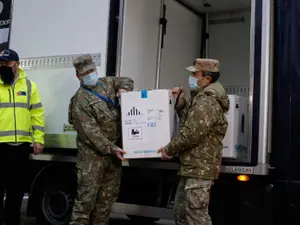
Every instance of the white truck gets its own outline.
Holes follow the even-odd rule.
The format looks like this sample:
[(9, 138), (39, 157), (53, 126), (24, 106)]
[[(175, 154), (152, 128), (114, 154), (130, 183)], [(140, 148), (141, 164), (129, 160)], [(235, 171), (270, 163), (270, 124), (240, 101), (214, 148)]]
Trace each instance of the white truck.
[[(76, 175), (74, 170), (76, 159), (76, 134), (68, 123), (67, 113), (69, 101), (79, 86), (71, 60), (79, 54), (88, 53), (93, 55), (100, 76), (124, 76), (133, 78), (137, 89), (171, 88), (179, 85), (188, 90), (188, 76), (184, 68), (192, 64), (196, 57), (208, 57), (220, 60), (221, 81), (229, 94), (245, 96), (249, 99), (249, 115), (247, 127), (248, 146), (236, 146), (237, 158), (223, 158), (222, 172), (212, 191), (211, 212), (215, 224), (235, 223), (240, 224), (266, 224), (270, 221), (267, 212), (271, 207), (271, 196), (274, 180), (269, 180), (272, 169), (270, 161), (271, 149), (272, 122), (273, 110), (273, 73), (272, 69), (273, 51), (273, 20), (274, 4), (272, 0), (206, 0), (85, 0), (53, 0), (49, 1), (31, 0), (13, 0), (12, 7), (9, 46), (18, 52), (21, 58), (21, 65), (28, 74), (30, 79), (36, 82), (45, 108), (45, 152), (40, 155), (32, 155), (31, 168), (28, 183), (28, 216), (37, 216), (38, 224), (64, 225), (68, 221), (76, 188)], [(113, 208), (113, 212), (126, 214), (132, 219), (140, 219), (152, 221), (160, 219), (172, 219), (172, 205), (177, 184), (176, 174), (179, 164), (175, 161), (167, 162), (159, 159), (130, 160), (123, 164), (123, 171), (121, 191), (118, 201)], [(245, 175), (238, 180), (250, 180), (245, 182), (237, 181), (237, 175)]]

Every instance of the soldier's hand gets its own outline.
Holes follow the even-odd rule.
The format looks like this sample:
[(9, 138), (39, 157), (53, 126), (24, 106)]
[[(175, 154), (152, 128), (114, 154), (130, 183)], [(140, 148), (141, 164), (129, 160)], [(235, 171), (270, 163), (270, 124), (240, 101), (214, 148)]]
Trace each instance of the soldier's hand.
[[(174, 87), (172, 90), (172, 92), (173, 96), (176, 100), (178, 97), (179, 96), (179, 99), (183, 99), (185, 95), (184, 89), (181, 87)], [(179, 95), (180, 94), (180, 97)]]
[(167, 154), (164, 148), (160, 148), (157, 152), (162, 154), (161, 155), (162, 160), (169, 160), (173, 158), (173, 157), (167, 155)]
[(129, 92), (125, 89), (121, 88), (119, 88), (117, 92), (117, 97), (121, 97), (121, 93), (125, 92)]
[(114, 153), (119, 159), (123, 161), (127, 159), (122, 158), (124, 157), (122, 156), (127, 153), (127, 152), (122, 149), (118, 148), (116, 148), (115, 150), (114, 148)]

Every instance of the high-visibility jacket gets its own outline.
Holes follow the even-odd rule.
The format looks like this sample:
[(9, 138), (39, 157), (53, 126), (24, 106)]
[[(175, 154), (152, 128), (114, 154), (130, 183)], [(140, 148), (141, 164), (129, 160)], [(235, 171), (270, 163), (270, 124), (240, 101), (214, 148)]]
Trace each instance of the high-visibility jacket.
[(35, 83), (27, 79), (27, 74), (23, 70), (19, 68), (18, 70), (19, 74), (19, 78), (13, 86), (8, 85), (4, 85), (0, 78), (0, 143), (4, 143), (17, 142), (22, 143), (26, 142), (33, 143), (31, 142), (37, 143), (44, 144), (44, 109), (40, 101), (40, 97)]

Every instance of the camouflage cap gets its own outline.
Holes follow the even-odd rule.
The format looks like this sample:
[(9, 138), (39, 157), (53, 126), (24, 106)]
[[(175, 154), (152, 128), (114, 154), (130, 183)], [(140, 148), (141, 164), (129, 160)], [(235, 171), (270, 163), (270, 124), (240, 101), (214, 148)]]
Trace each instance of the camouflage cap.
[(95, 69), (96, 69), (96, 66), (91, 55), (87, 54), (83, 55), (81, 55), (75, 58), (73, 62), (73, 64), (78, 74), (82, 74), (90, 70)]
[(219, 72), (219, 61), (214, 59), (200, 58), (196, 58), (193, 66), (186, 67), (186, 69), (190, 72), (197, 72), (201, 71), (206, 72)]

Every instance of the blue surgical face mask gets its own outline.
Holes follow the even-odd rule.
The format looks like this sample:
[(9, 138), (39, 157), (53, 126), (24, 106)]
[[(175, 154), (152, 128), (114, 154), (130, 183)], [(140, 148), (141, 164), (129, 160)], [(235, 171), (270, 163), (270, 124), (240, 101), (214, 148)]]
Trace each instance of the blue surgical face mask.
[(189, 86), (191, 90), (195, 90), (198, 86), (198, 79), (192, 76), (190, 76), (189, 79)]
[(94, 86), (96, 85), (98, 80), (98, 76), (97, 72), (93, 72), (83, 77), (83, 84), (89, 86)]

